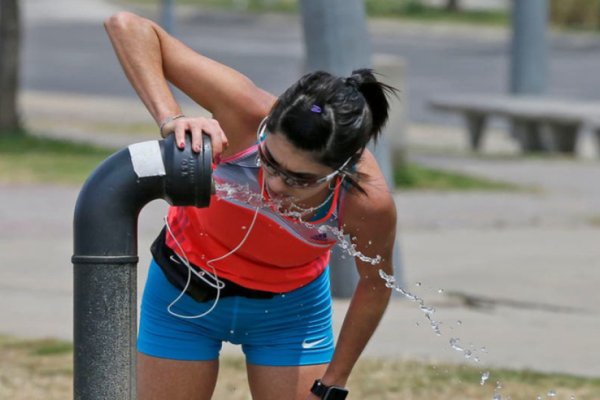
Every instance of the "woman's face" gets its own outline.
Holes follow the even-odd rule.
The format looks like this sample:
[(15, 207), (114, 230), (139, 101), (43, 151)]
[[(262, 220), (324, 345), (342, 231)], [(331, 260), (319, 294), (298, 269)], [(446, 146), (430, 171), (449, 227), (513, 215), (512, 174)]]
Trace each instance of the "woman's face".
[[(318, 201), (326, 191), (329, 181), (306, 187), (295, 187), (288, 184), (283, 176), (297, 178), (302, 182), (303, 179), (314, 180), (324, 177), (334, 172), (334, 170), (315, 161), (312, 153), (296, 148), (283, 134), (270, 134), (259, 144), (262, 155), (267, 160), (262, 163), (271, 165), (263, 168), (266, 186), (271, 196), (277, 200), (282, 201), (284, 205), (291, 203), (298, 205), (310, 205), (311, 200)], [(273, 173), (274, 170), (283, 173)]]

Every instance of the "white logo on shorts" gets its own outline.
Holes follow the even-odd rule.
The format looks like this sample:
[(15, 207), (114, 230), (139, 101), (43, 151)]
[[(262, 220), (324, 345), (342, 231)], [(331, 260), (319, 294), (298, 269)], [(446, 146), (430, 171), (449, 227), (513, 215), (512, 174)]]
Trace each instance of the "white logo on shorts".
[(305, 339), (302, 343), (302, 348), (306, 349), (310, 349), (318, 345), (327, 339), (328, 338), (323, 338), (318, 340), (310, 342), (309, 342), (306, 340)]

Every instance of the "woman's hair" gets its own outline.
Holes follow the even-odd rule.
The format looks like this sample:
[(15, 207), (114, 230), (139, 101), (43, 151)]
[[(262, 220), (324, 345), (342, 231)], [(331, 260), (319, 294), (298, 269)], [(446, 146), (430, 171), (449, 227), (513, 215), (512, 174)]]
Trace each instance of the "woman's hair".
[(335, 170), (339, 169), (350, 157), (351, 159), (341, 172), (353, 186), (364, 193), (358, 182), (360, 177), (354, 167), (371, 139), (376, 141), (388, 118), (389, 105), (387, 95), (396, 93), (396, 89), (377, 80), (371, 69), (360, 69), (352, 72), (351, 76), (346, 78), (338, 77), (323, 71), (313, 72), (305, 75), (283, 93), (275, 103), (270, 113), (267, 124), (268, 131), (282, 133), (295, 147), (314, 153), (316, 161)]

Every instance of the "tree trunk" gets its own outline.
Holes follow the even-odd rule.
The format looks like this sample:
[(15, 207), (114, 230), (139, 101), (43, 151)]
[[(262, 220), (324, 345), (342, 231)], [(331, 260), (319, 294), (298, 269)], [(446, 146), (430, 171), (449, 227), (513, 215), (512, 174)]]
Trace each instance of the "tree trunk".
[(448, 11), (455, 12), (459, 10), (459, 0), (447, 0), (446, 5), (446, 10)]
[(18, 112), (17, 100), (19, 67), (19, 53), (20, 31), (19, 8), (18, 0), (0, 0), (0, 134), (16, 133), (20, 131), (20, 120)]

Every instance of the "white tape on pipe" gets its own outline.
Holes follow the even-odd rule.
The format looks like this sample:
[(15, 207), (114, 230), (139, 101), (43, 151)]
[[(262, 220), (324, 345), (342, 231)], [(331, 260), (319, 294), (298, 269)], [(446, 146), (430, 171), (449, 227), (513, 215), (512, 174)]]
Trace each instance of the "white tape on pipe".
[(128, 147), (133, 167), (136, 174), (140, 178), (155, 176), (163, 176), (166, 174), (160, 150), (159, 141), (154, 140), (150, 141), (133, 144)]

